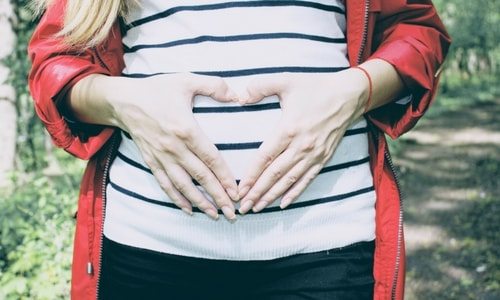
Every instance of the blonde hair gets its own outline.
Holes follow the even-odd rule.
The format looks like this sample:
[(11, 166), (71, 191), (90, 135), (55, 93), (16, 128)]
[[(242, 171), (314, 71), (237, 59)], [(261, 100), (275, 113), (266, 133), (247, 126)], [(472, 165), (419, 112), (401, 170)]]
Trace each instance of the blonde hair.
[[(118, 17), (125, 17), (132, 5), (138, 4), (138, 0), (67, 0), (64, 18), (64, 25), (61, 31), (56, 36), (63, 36), (65, 44), (71, 47), (79, 47), (86, 48), (94, 46), (104, 41), (111, 29), (114, 23)], [(62, 1), (60, 0), (34, 0), (33, 5), (34, 9), (39, 13), (52, 4), (53, 1)]]

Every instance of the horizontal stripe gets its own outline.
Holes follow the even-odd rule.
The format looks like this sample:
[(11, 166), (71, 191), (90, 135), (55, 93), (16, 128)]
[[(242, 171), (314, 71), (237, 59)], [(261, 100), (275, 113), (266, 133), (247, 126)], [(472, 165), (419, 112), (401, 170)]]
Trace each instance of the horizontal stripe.
[(153, 174), (151, 170), (147, 167), (136, 161), (128, 157), (119, 151), (117, 153), (117, 157), (119, 158), (128, 164), (134, 167), (146, 172), (150, 174)]
[[(259, 148), (262, 143), (262, 141), (256, 141), (256, 142), (234, 143), (216, 143), (215, 145), (217, 149), (222, 151), (225, 150), (236, 150), (255, 149)], [(367, 131), (367, 127), (363, 127), (361, 128), (351, 129), (347, 130), (344, 134), (344, 137), (360, 134), (368, 132)], [(125, 131), (122, 131), (125, 137), (131, 140), (132, 139), (129, 133)]]
[(368, 163), (370, 159), (370, 157), (369, 156), (359, 160), (355, 160), (343, 163), (330, 166), (324, 167), (320, 170), (319, 174), (335, 171), (351, 167), (360, 165), (366, 163)]
[(340, 7), (318, 3), (305, 1), (242, 1), (240, 2), (228, 2), (222, 3), (191, 6), (179, 6), (170, 8), (166, 10), (150, 16), (133, 21), (129, 24), (125, 24), (125, 28), (126, 32), (132, 28), (170, 16), (178, 12), (185, 11), (200, 11), (224, 9), (240, 7), (265, 7), (288, 6), (298, 6), (312, 8), (342, 14), (346, 13)]
[[(360, 165), (369, 162), (370, 157), (366, 157), (358, 160), (349, 161), (344, 163), (323, 167), (318, 174), (322, 174), (325, 173), (339, 170), (351, 167)], [(129, 165), (136, 168), (148, 173), (152, 175), (151, 169), (132, 159), (127, 156), (119, 151), (117, 153), (117, 157)], [(193, 184), (197, 186), (202, 186), (194, 179), (192, 179)], [(240, 179), (236, 179), (236, 184), (239, 184)]]
[(344, 134), (344, 137), (360, 134), (369, 132), (368, 131), (368, 127), (364, 127), (360, 128), (347, 130)]
[[(262, 143), (261, 141), (257, 141), (259, 142), (255, 142), (235, 143), (218, 143), (214, 144), (218, 150), (222, 151), (227, 150), (239, 150), (254, 149), (258, 149)], [(124, 131), (123, 130), (124, 135), (129, 139), (131, 139), (131, 138), (130, 134)]]
[(156, 251), (186, 256), (230, 260), (267, 260), (302, 253), (312, 252), (346, 246), (356, 242), (373, 239), (375, 235), (375, 192), (370, 192), (342, 200), (305, 208), (284, 210), (273, 213), (251, 214), (244, 216), (238, 216), (238, 221), (232, 224), (222, 217), (217, 221), (212, 220), (204, 214), (198, 213), (189, 216), (176, 209), (166, 208), (135, 199), (119, 192), (108, 186), (107, 190), (110, 200), (106, 203), (108, 207), (105, 221), (104, 232), (107, 237), (119, 242)]
[(239, 150), (254, 149), (258, 149), (262, 143), (263, 142), (247, 142), (245, 143), (231, 143), (215, 144), (216, 148), (221, 151), (226, 150)]
[[(304, 73), (331, 73), (338, 72), (349, 68), (347, 67), (312, 67), (292, 66), (287, 67), (273, 67), (255, 68), (238, 70), (216, 71), (196, 71), (190, 72), (195, 74), (204, 75), (224, 77), (228, 77), (245, 76), (262, 74), (279, 73), (283, 72)], [(143, 78), (166, 74), (173, 74), (177, 72), (158, 72), (156, 73), (147, 74), (145, 73), (122, 73), (122, 76), (132, 78)]]
[(135, 52), (142, 49), (157, 48), (166, 48), (183, 45), (193, 44), (197, 44), (205, 42), (226, 42), (243, 41), (265, 39), (302, 39), (330, 43), (346, 43), (346, 38), (336, 38), (296, 33), (261, 33), (259, 34), (233, 35), (231, 36), (214, 36), (206, 35), (193, 38), (173, 41), (160, 44), (141, 45), (137, 45), (130, 47), (123, 45), (126, 53)]
[[(119, 158), (128, 164), (134, 167), (144, 171), (152, 175), (153, 175), (153, 172), (148, 168), (139, 163), (128, 157), (122, 153), (118, 151), (117, 156)], [(192, 183), (197, 186), (202, 186), (194, 179), (192, 179)], [(236, 181), (236, 184), (239, 184), (240, 180), (238, 178)]]
[(194, 107), (192, 111), (195, 113), (229, 113), (246, 112), (250, 112), (275, 109), (280, 109), (281, 107), (279, 102), (275, 102), (273, 103), (257, 104), (253, 105), (233, 106), (225, 106), (203, 107)]
[[(291, 204), (286, 208), (282, 210), (279, 206), (271, 207), (267, 207), (258, 213), (267, 213), (280, 211), (285, 210), (294, 209), (337, 201), (345, 199), (366, 193), (374, 191), (374, 186), (368, 187), (353, 191), (348, 193), (330, 196)], [(140, 200), (153, 204), (162, 206), (170, 208), (179, 209), (175, 204), (153, 199), (149, 198), (120, 186), (111, 181), (109, 183), (112, 188), (121, 193), (134, 198)], [(192, 213), (204, 213), (198, 208), (193, 206)], [(223, 214), (221, 210), (218, 210), (218, 214)], [(236, 209), (235, 214), (240, 214)], [(253, 212), (251, 211), (246, 214), (253, 214)]]
[[(130, 47), (140, 44), (161, 44), (167, 42), (207, 35), (212, 36), (226, 36), (274, 32), (291, 32), (336, 38), (344, 37), (345, 17), (340, 15), (336, 15), (326, 11), (297, 7), (274, 8), (236, 8), (229, 10), (215, 10), (199, 12), (193, 11), (187, 11), (172, 17), (162, 19), (130, 30), (123, 38), (123, 43)], [(145, 0), (141, 9), (135, 9), (130, 12), (129, 20), (131, 21), (152, 15), (175, 6), (211, 4), (211, 1), (193, 1), (189, 3), (184, 1), (164, 1), (160, 2)], [(324, 1), (323, 4), (341, 6), (332, 1)]]

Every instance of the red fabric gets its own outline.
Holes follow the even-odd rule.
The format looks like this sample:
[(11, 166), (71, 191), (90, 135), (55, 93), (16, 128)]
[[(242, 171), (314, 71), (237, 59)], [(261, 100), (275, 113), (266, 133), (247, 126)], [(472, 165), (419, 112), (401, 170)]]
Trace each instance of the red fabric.
[(379, 109), (372, 111), (369, 115), (370, 120), (378, 127), (391, 137), (396, 138), (411, 129), (427, 109), (434, 98), (437, 88), (439, 76), (435, 76), (443, 63), (450, 44), (450, 38), (430, 1), (380, 1), (381, 10), (377, 17), (377, 25), (374, 32), (372, 49), (377, 49), (369, 58), (380, 58), (392, 64), (398, 72), (409, 91), (414, 95), (411, 105), (406, 107), (393, 103)]
[(114, 26), (113, 31), (105, 42), (96, 49), (81, 51), (70, 50), (62, 46), (61, 38), (53, 36), (61, 29), (63, 20), (65, 1), (55, 1), (42, 18), (33, 35), (29, 44), (28, 53), (33, 65), (28, 80), (36, 112), (46, 127), (56, 146), (63, 148), (70, 153), (82, 159), (89, 159), (100, 149), (113, 132), (113, 128), (105, 128), (96, 135), (82, 139), (79, 133), (71, 131), (69, 125), (61, 115), (55, 103), (55, 99), (62, 96), (80, 79), (90, 74), (99, 73), (109, 75), (119, 75), (123, 67), (122, 57), (123, 51), (118, 24)]
[[(404, 283), (404, 247), (402, 227), (399, 223), (400, 219), (401, 200), (394, 176), (387, 163), (386, 155), (387, 147), (383, 132), (395, 138), (412, 128), (431, 103), (435, 95), (439, 76), (435, 76), (443, 61), (450, 43), (450, 39), (436, 13), (431, 1), (381, 0), (370, 0), (366, 34), (366, 46), (362, 49), (365, 20), (365, 1), (346, 0), (348, 55), (352, 66), (370, 58), (380, 58), (392, 64), (400, 75), (407, 88), (406, 93), (414, 96), (409, 105), (389, 104), (368, 113), (368, 118), (375, 126), (370, 138), (371, 165), (377, 197), (376, 212), (376, 244), (374, 268), (375, 286), (375, 299), (403, 299)], [(90, 74), (99, 73), (118, 76), (123, 68), (121, 36), (117, 23), (107, 40), (99, 47), (79, 52), (69, 51), (62, 46), (60, 39), (52, 36), (61, 29), (65, 4), (64, 0), (56, 0), (42, 18), (29, 44), (29, 54), (33, 64), (29, 77), (29, 85), (34, 101), (36, 111), (56, 144), (77, 157), (90, 160), (82, 182), (79, 200), (72, 269), (72, 299), (95, 299), (99, 266), (103, 208), (102, 189), (103, 164), (109, 147), (105, 144), (113, 133), (113, 128), (105, 128), (96, 134), (83, 139), (79, 132), (72, 132), (69, 125), (61, 115), (54, 101), (65, 94), (78, 80)], [(87, 274), (88, 262), (93, 266), (93, 273)]]

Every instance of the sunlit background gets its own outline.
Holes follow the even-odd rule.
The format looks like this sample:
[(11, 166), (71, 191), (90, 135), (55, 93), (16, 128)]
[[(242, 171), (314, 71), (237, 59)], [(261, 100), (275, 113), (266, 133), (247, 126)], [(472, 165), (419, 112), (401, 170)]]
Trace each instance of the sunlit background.
[[(453, 43), (442, 78), (440, 92), (432, 107), (414, 130), (390, 144), (403, 188), (407, 247), (407, 272), (406, 299), (500, 299), (500, 192), (500, 85), (499, 81), (500, 1), (484, 0), (441, 0), (434, 1), (453, 38)], [(26, 5), (29, 1), (0, 0), (0, 299), (69, 299), (70, 264), (77, 194), (84, 163), (53, 147), (43, 127), (35, 115), (27, 87), (27, 73), (30, 66), (26, 52), (26, 45), (36, 22)]]

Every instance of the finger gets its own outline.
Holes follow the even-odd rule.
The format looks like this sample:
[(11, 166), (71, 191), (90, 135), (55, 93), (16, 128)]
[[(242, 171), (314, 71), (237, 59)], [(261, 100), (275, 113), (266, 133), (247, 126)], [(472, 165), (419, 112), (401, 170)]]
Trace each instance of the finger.
[(319, 164), (312, 167), (295, 183), (291, 186), (289, 190), (285, 193), (281, 201), (280, 207), (283, 209), (290, 205), (294, 200), (298, 198), (307, 187), (314, 178), (318, 175), (322, 168), (323, 164)]
[(214, 220), (218, 220), (218, 212), (214, 205), (207, 199), (205, 197), (197, 187), (192, 183), (191, 176), (181, 167), (172, 161), (167, 161), (163, 163), (163, 165), (166, 172), (171, 181), (177, 190), (192, 203), (202, 211)]
[(191, 138), (184, 142), (191, 152), (198, 157), (214, 175), (232, 200), (235, 201), (239, 201), (238, 192), (238, 187), (235, 179), (229, 167), (214, 144), (209, 140), (197, 124), (196, 127)]
[(159, 167), (154, 166), (151, 170), (154, 176), (158, 182), (163, 191), (168, 195), (174, 204), (183, 210), (186, 214), (192, 215), (192, 206), (190, 202), (175, 188), (171, 181), (168, 177), (164, 170)]
[(233, 102), (238, 100), (238, 95), (231, 89), (223, 78), (215, 76), (201, 75), (193, 75), (191, 85), (193, 94), (205, 95), (222, 102)]
[(257, 180), (262, 173), (274, 160), (280, 154), (287, 148), (291, 141), (293, 136), (287, 129), (278, 129), (278, 134), (273, 135), (262, 143), (258, 150), (256, 159), (250, 166), (243, 179), (240, 181), (238, 189), (239, 198), (241, 199), (246, 196), (247, 193)]
[(257, 209), (254, 205), (254, 212), (258, 212), (268, 204), (263, 202), (261, 198), (269, 189), (281, 179), (283, 175), (289, 172), (289, 171), (300, 159), (297, 155), (296, 151), (292, 149), (287, 149), (272, 162), (262, 173), (247, 194), (241, 201), (241, 207), (239, 211), (243, 214), (246, 213), (249, 206), (249, 201), (255, 205), (258, 203), (260, 209)]
[(247, 85), (247, 95), (243, 99), (239, 99), (241, 104), (246, 104), (255, 103), (261, 101), (265, 97), (273, 95), (280, 95), (285, 90), (287, 83), (287, 76), (284, 74), (273, 74), (271, 75), (262, 75), (256, 76), (249, 81)]
[(232, 221), (236, 219), (235, 210), (233, 203), (215, 176), (205, 164), (195, 155), (189, 151), (185, 151), (183, 158), (178, 160), (178, 161), (188, 174), (199, 183), (212, 198), (217, 206), (220, 207), (223, 213), (227, 219)]
[(147, 147), (143, 147), (141, 143), (138, 143), (138, 146), (141, 150), (141, 155), (144, 161), (151, 171), (151, 172), (162, 189), (169, 197), (175, 205), (182, 209), (186, 214), (192, 215), (192, 206), (190, 202), (177, 190), (168, 177), (163, 168), (163, 167), (155, 157), (152, 151)]
[(304, 159), (299, 162), (292, 167), (288, 173), (284, 175), (256, 202), (254, 208), (254, 212), (258, 212), (265, 208), (268, 205), (273, 202), (281, 196), (307, 172), (311, 167), (311, 162)]

